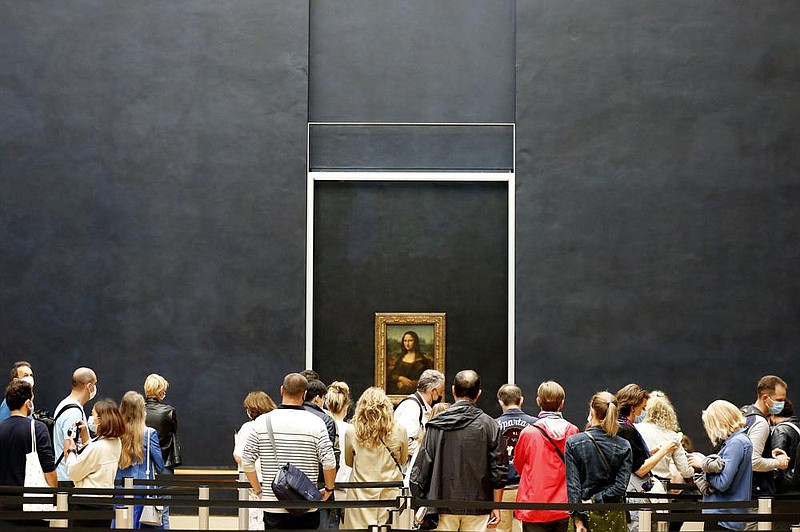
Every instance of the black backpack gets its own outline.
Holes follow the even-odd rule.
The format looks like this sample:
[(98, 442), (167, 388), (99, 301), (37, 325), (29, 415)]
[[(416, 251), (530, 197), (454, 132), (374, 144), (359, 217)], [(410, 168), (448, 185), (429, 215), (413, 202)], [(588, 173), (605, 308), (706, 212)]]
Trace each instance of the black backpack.
[[(771, 470), (767, 472), (753, 472), (752, 477), (752, 493), (755, 497), (774, 494), (776, 490), (774, 474)], [(744, 428), (745, 433), (749, 438), (749, 433), (759, 416), (766, 420), (766, 416), (757, 408), (753, 404), (742, 408), (742, 413), (745, 415), (746, 421)], [(771, 458), (771, 452), (772, 448), (768, 437), (762, 456), (767, 458)]]
[(47, 428), (52, 444), (54, 433), (54, 426), (57, 419), (66, 411), (71, 408), (79, 408), (83, 410), (81, 406), (74, 403), (72, 403), (67, 405), (58, 412), (55, 417), (51, 416), (48, 410), (40, 409), (33, 413), (33, 418), (38, 421), (42, 422)]

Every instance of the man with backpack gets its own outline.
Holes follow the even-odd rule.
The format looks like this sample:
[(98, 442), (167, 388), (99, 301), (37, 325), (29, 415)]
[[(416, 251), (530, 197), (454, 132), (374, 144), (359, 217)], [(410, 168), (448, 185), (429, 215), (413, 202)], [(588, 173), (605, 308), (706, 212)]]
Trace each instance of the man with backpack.
[(753, 472), (752, 489), (752, 494), (754, 498), (775, 493), (774, 471), (787, 470), (789, 463), (789, 457), (782, 449), (773, 449), (770, 443), (770, 424), (766, 416), (780, 414), (784, 407), (787, 391), (787, 384), (780, 377), (773, 375), (766, 375), (760, 379), (757, 385), (757, 399), (755, 403), (744, 407), (742, 411), (746, 418), (745, 430), (752, 443), (752, 468)]
[[(64, 442), (68, 436), (68, 432), (80, 419), (88, 425), (83, 406), (95, 397), (98, 389), (96, 373), (91, 369), (84, 366), (75, 370), (72, 376), (71, 393), (60, 402), (53, 413), (54, 420), (53, 431), (53, 446), (57, 463), (57, 472), (58, 480), (66, 482), (70, 481), (63, 458)], [(89, 442), (82, 442), (84, 445)]]

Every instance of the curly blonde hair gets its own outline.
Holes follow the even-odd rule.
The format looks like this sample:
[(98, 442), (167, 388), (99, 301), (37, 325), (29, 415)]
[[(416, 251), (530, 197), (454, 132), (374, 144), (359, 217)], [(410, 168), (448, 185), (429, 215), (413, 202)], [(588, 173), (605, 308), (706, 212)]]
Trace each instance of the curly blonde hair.
[(394, 425), (392, 405), (382, 388), (371, 387), (364, 391), (357, 403), (352, 422), (355, 432), (355, 437), (358, 442), (366, 447), (374, 448), (384, 444), (385, 438), (392, 430)]
[(649, 422), (661, 428), (675, 432), (679, 432), (680, 428), (675, 410), (671, 402), (664, 392), (660, 391), (652, 391), (646, 405), (646, 411), (645, 422)]

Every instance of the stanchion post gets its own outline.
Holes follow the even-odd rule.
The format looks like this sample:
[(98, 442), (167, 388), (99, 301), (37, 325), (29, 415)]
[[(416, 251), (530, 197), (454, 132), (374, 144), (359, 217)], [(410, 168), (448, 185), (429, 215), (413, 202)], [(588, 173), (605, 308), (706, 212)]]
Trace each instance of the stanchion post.
[[(207, 506), (200, 506), (198, 509), (198, 530), (210, 530), (210, 508)], [(198, 488), (198, 499), (201, 501), (206, 501), (210, 500), (210, 488), (207, 486), (202, 486)]]
[[(772, 499), (770, 498), (763, 497), (758, 499), (758, 515), (770, 515), (772, 512)], [(757, 530), (772, 530), (772, 523), (767, 521), (759, 521), (757, 524)]]
[[(126, 510), (127, 510), (123, 528), (130, 529), (134, 529), (134, 506), (131, 504), (125, 506)], [(124, 477), (123, 482), (123, 486), (126, 491), (130, 490), (134, 488), (134, 477)], [(124, 498), (133, 498), (133, 494), (126, 493)], [(120, 523), (119, 519), (117, 522)]]
[(652, 512), (649, 508), (639, 510), (639, 532), (652, 532)]
[[(249, 526), (249, 508), (245, 507), (240, 507), (238, 510), (238, 526), (239, 530), (247, 530)], [(249, 500), (249, 490), (245, 487), (239, 487), (239, 501), (241, 502)], [(245, 472), (239, 472), (239, 482), (248, 482)]]
[[(64, 512), (68, 511), (68, 494), (63, 492), (57, 492), (56, 495), (56, 510), (60, 512)], [(56, 519), (50, 521), (50, 527), (55, 528), (68, 528), (69, 524), (68, 519)]]
[(408, 530), (412, 529), (414, 518), (414, 511), (411, 506), (412, 500), (410, 489), (404, 486), (401, 491), (401, 495), (398, 501), (400, 510), (393, 512), (397, 519), (391, 521), (393, 528), (403, 529)]
[(116, 527), (114, 528), (121, 529), (131, 529), (133, 528), (130, 522), (129, 507), (126, 506), (124, 507), (115, 508), (115, 515)]

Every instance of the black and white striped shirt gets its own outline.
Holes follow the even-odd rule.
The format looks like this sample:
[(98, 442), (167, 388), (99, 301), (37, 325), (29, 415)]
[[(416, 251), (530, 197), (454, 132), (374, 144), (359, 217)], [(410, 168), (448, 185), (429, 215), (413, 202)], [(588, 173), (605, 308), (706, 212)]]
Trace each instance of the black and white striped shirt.
[[(324, 422), (317, 416), (305, 410), (302, 406), (280, 405), (277, 409), (256, 418), (253, 429), (248, 438), (242, 453), (242, 471), (255, 471), (255, 461), (260, 458), (262, 486), (265, 501), (277, 501), (272, 491), (271, 484), (280, 467), (290, 462), (302, 471), (313, 481), (318, 481), (319, 463), (326, 470), (335, 469), (336, 465), (333, 448)], [(274, 451), (267, 429), (266, 416), (270, 417), (275, 443)], [(270, 509), (269, 512), (286, 513), (284, 509)]]

